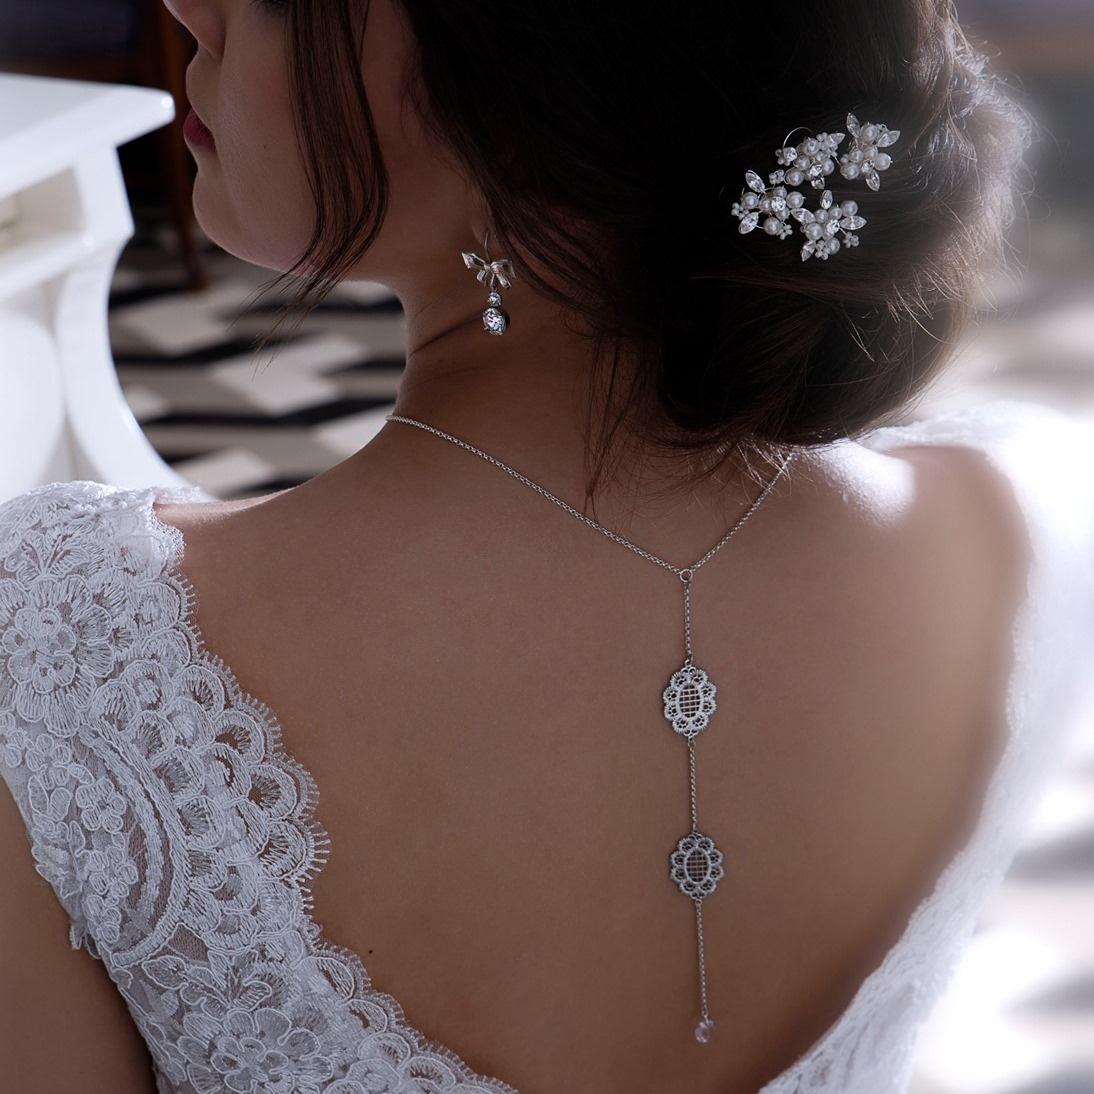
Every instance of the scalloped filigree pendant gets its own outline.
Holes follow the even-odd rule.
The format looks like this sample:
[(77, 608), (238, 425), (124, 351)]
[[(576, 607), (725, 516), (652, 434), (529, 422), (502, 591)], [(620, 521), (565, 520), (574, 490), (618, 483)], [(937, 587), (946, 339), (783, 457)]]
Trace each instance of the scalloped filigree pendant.
[(663, 691), (664, 714), (676, 732), (690, 739), (694, 737), (707, 726), (710, 717), (716, 710), (716, 687), (709, 679), (706, 672), (689, 661), (672, 675), (669, 684)]
[(722, 853), (711, 838), (696, 830), (693, 830), (679, 840), (675, 850), (670, 857), (671, 877), (685, 895), (697, 901), (713, 893), (724, 874)]

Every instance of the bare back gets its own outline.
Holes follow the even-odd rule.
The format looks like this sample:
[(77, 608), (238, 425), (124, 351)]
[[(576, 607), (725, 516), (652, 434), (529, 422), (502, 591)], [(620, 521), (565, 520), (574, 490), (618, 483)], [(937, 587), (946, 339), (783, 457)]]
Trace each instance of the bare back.
[[(360, 954), (376, 987), (397, 997), (411, 1023), (486, 1074), (505, 1074), (524, 1091), (757, 1091), (824, 1033), (895, 940), (972, 819), (997, 749), (1009, 626), (1024, 575), (1025, 544), (996, 476), (969, 450), (920, 448), (885, 455), (848, 443), (810, 460), (695, 577), (692, 626), (697, 659), (719, 684), (719, 716), (697, 742), (698, 816), (725, 854), (725, 879), (703, 906), (714, 1040), (696, 1044), (697, 987), (693, 906), (667, 880), (666, 857), (688, 824), (687, 751), (665, 725), (659, 693), (682, 655), (680, 582), (474, 458), (446, 461), (443, 487), (414, 465), (403, 480), (337, 469), (290, 492), (237, 502), (159, 505), (158, 514), (186, 535), (184, 569), (198, 592), (198, 622), (207, 643), (280, 718), (287, 750), (313, 773), (321, 790), (318, 817), (332, 838), (331, 858), (313, 884), (314, 914), (328, 939)], [(698, 558), (714, 539), (686, 546)]]

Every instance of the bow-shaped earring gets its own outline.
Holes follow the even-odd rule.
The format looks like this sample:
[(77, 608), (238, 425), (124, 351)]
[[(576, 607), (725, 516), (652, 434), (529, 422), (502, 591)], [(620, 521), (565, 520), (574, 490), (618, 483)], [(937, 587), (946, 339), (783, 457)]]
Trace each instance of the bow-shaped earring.
[[(485, 283), (489, 281), (488, 305), (482, 315), (484, 329), (488, 334), (503, 335), (509, 326), (509, 316), (501, 308), (502, 298), (497, 288), (497, 284), (506, 289), (510, 288), (514, 275), (512, 263), (509, 259), (499, 259), (491, 261), (469, 252), (460, 252), (466, 267), (477, 270), (477, 280)], [(488, 231), (484, 243), (484, 251), (489, 237)]]

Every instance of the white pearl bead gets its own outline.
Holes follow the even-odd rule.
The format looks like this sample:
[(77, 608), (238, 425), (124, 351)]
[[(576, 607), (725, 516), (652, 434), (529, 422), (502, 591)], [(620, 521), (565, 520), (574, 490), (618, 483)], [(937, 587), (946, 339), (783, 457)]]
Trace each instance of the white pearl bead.
[(764, 223), (764, 229), (767, 234), (772, 235), (776, 234), (780, 230), (781, 222), (777, 217), (771, 216), (766, 219)]
[(857, 163), (849, 162), (841, 165), (841, 174), (849, 180), (858, 178), (861, 172), (860, 166)]
[(819, 239), (823, 234), (823, 228), (819, 223), (813, 222), (806, 225), (803, 230), (803, 234), (808, 238), (812, 240)]
[(832, 238), (828, 239), (826, 245), (829, 253), (836, 253), (840, 248), (840, 243), (839, 239), (833, 236)]
[(797, 168), (793, 168), (786, 172), (786, 181), (792, 186), (800, 185), (804, 178), (803, 172)]
[(795, 160), (795, 166), (800, 169), (805, 170), (811, 165), (811, 157), (803, 155), (799, 155)]
[(879, 170), (885, 170), (891, 165), (891, 157), (888, 153), (880, 152), (874, 157), (874, 165)]
[(786, 199), (789, 207), (794, 209), (801, 208), (804, 203), (804, 195), (796, 191), (789, 194)]
[(747, 192), (742, 199), (743, 206), (749, 209), (755, 209), (759, 202), (759, 198), (756, 192)]
[(856, 214), (858, 210), (858, 203), (853, 199), (846, 199), (841, 204), (843, 214), (848, 216)]
[(861, 140), (868, 142), (874, 142), (878, 136), (878, 130), (876, 125), (871, 123), (861, 129), (859, 135)]

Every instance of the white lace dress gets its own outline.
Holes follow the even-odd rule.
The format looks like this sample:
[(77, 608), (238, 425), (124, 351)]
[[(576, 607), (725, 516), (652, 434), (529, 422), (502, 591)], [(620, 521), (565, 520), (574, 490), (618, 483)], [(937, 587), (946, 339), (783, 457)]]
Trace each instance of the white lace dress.
[[(122, 489), (88, 480), (42, 485), (0, 505), (0, 769), (25, 822), (34, 861), (70, 918), (70, 944), (103, 961), (151, 1052), (159, 1091), (360, 1094), (516, 1091), (515, 1080), (474, 1074), (457, 1053), (410, 1025), (396, 1000), (372, 984), (358, 955), (327, 942), (312, 917), (308, 883), (325, 861), (328, 840), (315, 815), (318, 791), (312, 776), (284, 750), (274, 712), (239, 687), (231, 668), (205, 647), (194, 621), (194, 593), (177, 569), (185, 546), (181, 534), (153, 511), (154, 499), (209, 499), (198, 487)], [(870, 433), (862, 442), (877, 450), (915, 444), (971, 446), (982, 451), (1011, 482), (1030, 528), (1035, 554), (1027, 595), (1014, 630), (1015, 665), (1007, 702), (1008, 744), (995, 771), (975, 833), (912, 915), (902, 936), (838, 1019), (804, 1056), (763, 1088), (762, 1094), (886, 1094), (907, 1087), (917, 1030), (947, 981), (985, 896), (1009, 864), (1022, 827), (1059, 754), (1094, 662), (1094, 445), (1088, 428), (1036, 405), (1006, 400)]]

